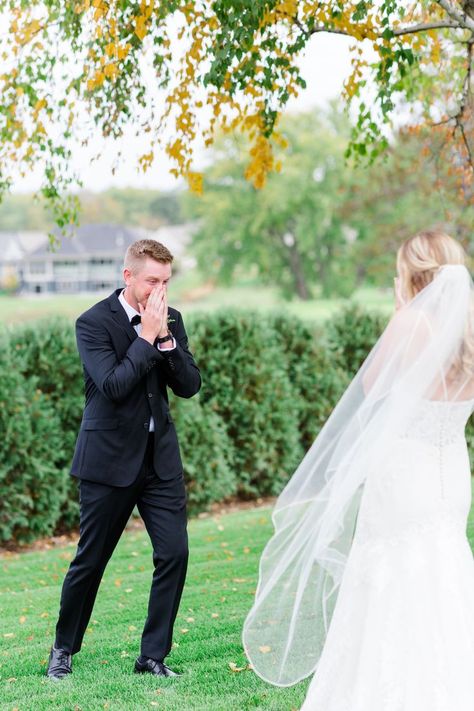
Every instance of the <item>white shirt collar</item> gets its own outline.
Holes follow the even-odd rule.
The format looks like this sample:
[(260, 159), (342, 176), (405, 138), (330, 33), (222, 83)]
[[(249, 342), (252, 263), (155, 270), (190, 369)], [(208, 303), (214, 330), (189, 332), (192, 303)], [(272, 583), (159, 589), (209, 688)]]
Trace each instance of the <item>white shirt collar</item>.
[(127, 302), (124, 296), (124, 294), (125, 288), (119, 295), (118, 297), (119, 301), (124, 309), (130, 321), (136, 315), (140, 315), (139, 311), (138, 311)]

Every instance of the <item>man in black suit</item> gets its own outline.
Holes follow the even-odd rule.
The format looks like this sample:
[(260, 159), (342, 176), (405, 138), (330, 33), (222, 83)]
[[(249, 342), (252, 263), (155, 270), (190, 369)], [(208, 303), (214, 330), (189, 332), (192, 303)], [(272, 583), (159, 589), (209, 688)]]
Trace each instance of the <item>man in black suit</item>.
[(129, 247), (125, 256), (124, 279), (126, 285), (81, 315), (76, 322), (77, 345), (84, 369), (85, 407), (70, 473), (80, 479), (80, 537), (77, 550), (63, 584), (55, 642), (51, 650), (47, 674), (51, 679), (61, 679), (72, 671), (72, 655), (80, 650), (103, 573), (135, 505), (142, 516), (153, 546), (154, 570), (147, 617), (142, 635), (141, 654), (135, 662), (135, 672), (148, 672), (158, 676), (175, 676), (163, 661), (171, 649), (173, 627), (185, 579), (188, 555), (186, 524), (186, 506), (183, 470), (175, 428), (169, 412), (167, 386), (179, 397), (189, 398), (198, 392), (201, 383), (199, 370), (188, 347), (187, 337), (180, 312), (167, 306), (167, 289), (173, 257), (166, 247), (153, 240), (140, 240)]

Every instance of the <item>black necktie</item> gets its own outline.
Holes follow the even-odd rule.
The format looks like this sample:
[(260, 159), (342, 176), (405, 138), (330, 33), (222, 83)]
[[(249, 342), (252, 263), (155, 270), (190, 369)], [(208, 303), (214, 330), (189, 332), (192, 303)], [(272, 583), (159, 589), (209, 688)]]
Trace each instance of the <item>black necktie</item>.
[(131, 320), (130, 322), (132, 326), (135, 326), (141, 323), (141, 316), (139, 315), (134, 315)]

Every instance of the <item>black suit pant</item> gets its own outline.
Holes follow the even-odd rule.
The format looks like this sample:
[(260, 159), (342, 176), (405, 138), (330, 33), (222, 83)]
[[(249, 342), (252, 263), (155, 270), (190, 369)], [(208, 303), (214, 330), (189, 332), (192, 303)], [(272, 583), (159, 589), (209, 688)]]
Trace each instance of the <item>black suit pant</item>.
[(150, 435), (146, 455), (138, 477), (132, 485), (125, 487), (116, 487), (84, 480), (80, 480), (80, 536), (77, 551), (63, 583), (55, 646), (73, 654), (79, 651), (89, 622), (97, 593), (105, 569), (136, 504), (152, 542), (154, 569), (149, 600), (148, 613), (142, 635), (141, 654), (162, 661), (171, 649), (173, 628), (186, 576), (188, 553), (186, 522), (186, 499), (183, 475), (170, 480), (159, 480), (153, 468), (153, 435)]

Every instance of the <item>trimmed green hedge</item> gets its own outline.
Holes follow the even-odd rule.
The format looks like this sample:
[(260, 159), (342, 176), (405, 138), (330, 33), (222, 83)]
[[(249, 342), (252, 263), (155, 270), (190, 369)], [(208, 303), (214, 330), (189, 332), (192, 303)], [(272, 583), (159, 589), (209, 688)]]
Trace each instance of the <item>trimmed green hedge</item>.
[[(199, 512), (213, 502), (232, 497), (250, 498), (278, 493), (295, 469), (352, 377), (383, 329), (385, 320), (350, 306), (323, 329), (314, 329), (294, 318), (239, 311), (197, 315), (186, 322), (192, 348), (201, 369), (204, 384), (198, 397), (187, 400), (171, 397), (171, 407), (179, 435), (185, 469), (190, 514)], [(77, 353), (72, 324), (64, 321), (42, 322), (18, 329), (0, 340), (0, 429), (2, 441), (0, 452), (0, 542), (27, 540), (78, 525), (77, 483), (68, 473), (83, 406), (82, 368)], [(468, 439), (474, 441), (474, 428), (468, 427)]]
[(15, 352), (5, 347), (0, 351), (0, 431), (1, 435), (0, 458), (0, 541), (7, 541), (13, 538), (24, 540), (52, 533), (61, 515), (61, 506), (67, 498), (69, 485), (67, 473), (61, 464), (66, 456), (60, 420), (48, 397), (39, 389), (37, 377), (24, 378), (19, 371), (18, 364), (14, 358)]
[(11, 333), (10, 344), (16, 369), (26, 382), (35, 382), (37, 389), (41, 392), (60, 422), (61, 448), (54, 454), (58, 472), (57, 479), (65, 483), (66, 495), (62, 496), (59, 503), (59, 516), (55, 522), (56, 530), (67, 530), (77, 525), (79, 513), (77, 490), (77, 480), (69, 476), (69, 470), (77, 434), (82, 417), (82, 409), (84, 400), (83, 389), (82, 366), (78, 355), (74, 331), (69, 321), (59, 319), (50, 321), (39, 321), (35, 324), (17, 328)]

